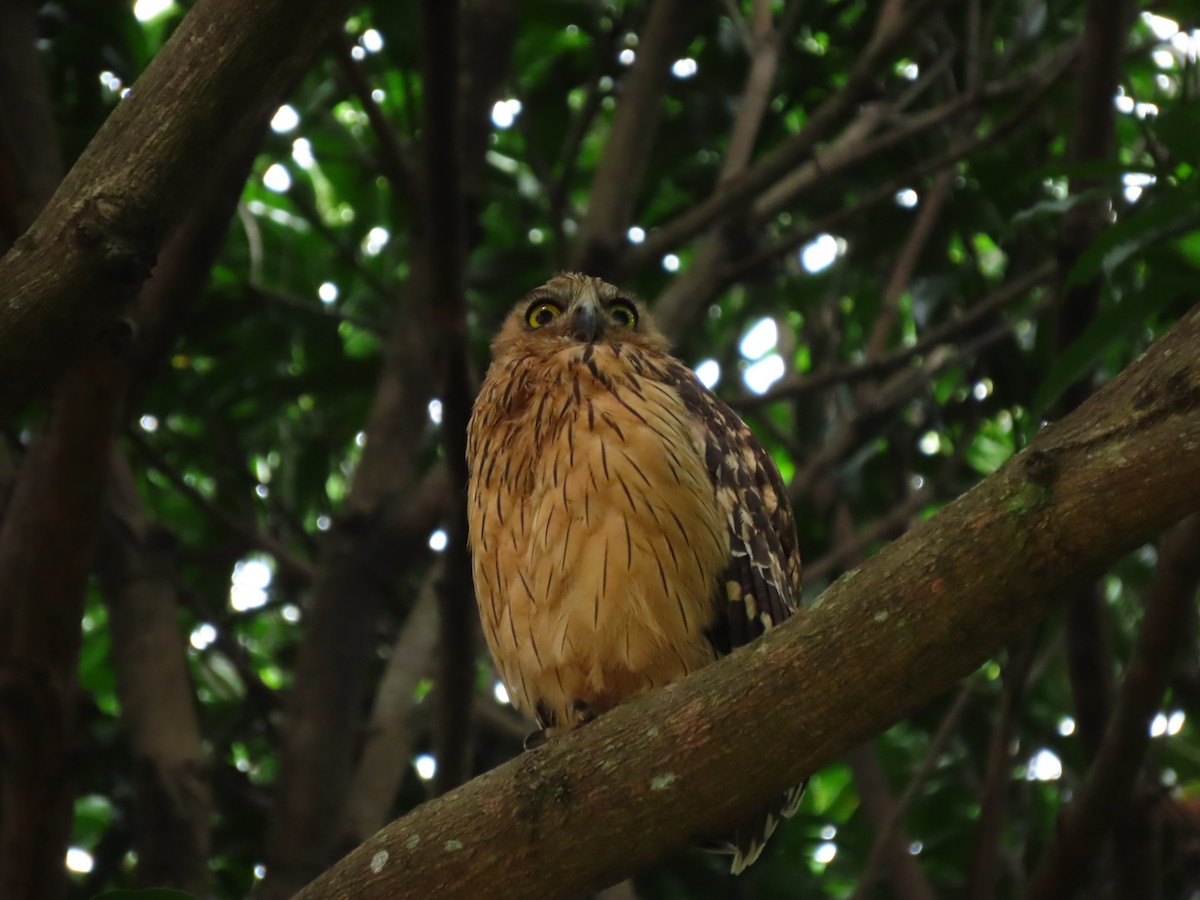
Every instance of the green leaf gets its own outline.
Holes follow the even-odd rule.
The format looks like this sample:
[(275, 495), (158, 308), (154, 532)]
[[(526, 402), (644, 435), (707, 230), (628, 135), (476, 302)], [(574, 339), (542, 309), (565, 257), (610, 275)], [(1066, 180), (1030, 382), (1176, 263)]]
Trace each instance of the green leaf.
[(1058, 356), (1036, 394), (1033, 403), (1034, 419), (1038, 421), (1069, 386), (1082, 378), (1096, 367), (1111, 347), (1128, 340), (1146, 320), (1161, 311), (1175, 296), (1169, 292), (1164, 291), (1153, 295), (1141, 296), (1102, 309), (1081, 336), (1073, 342)]
[(1073, 286), (1087, 283), (1102, 272), (1107, 276), (1125, 261), (1156, 242), (1167, 233), (1175, 233), (1200, 224), (1200, 212), (1193, 191), (1179, 190), (1156, 196), (1131, 216), (1122, 219), (1102, 233), (1096, 241), (1080, 255), (1068, 278), (1068, 284)]
[(1159, 139), (1171, 152), (1172, 158), (1195, 163), (1200, 157), (1200, 109), (1193, 104), (1178, 104), (1163, 110), (1154, 120), (1153, 129)]

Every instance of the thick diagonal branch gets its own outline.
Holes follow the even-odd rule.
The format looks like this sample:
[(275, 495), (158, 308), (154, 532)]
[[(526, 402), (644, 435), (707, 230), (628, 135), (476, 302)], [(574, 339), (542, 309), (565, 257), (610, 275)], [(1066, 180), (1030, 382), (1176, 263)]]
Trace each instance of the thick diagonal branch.
[(196, 4), (92, 140), (39, 217), (0, 262), (0, 418), (19, 408), (76, 352), (114, 320), (148, 274), (171, 225), (181, 218), (221, 160), (228, 158), (245, 133), (266, 118), (286, 86), (302, 72), (351, 4), (345, 0), (266, 0), (250, 4), (237, 0), (203, 0)]

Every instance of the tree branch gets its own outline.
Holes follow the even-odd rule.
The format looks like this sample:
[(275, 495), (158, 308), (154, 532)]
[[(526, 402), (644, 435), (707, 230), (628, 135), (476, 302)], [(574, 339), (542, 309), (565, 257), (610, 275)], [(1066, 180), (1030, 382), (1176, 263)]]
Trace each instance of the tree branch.
[(662, 100), (669, 83), (671, 64), (685, 49), (691, 33), (690, 23), (694, 6), (689, 0), (654, 0), (641, 33), (635, 61), (623, 85), (621, 97), (612, 121), (611, 130), (590, 191), (588, 213), (581, 227), (579, 249), (572, 264), (573, 269), (601, 276), (611, 276), (636, 207), (661, 116)]
[(362, 898), (480, 898), (502, 883), (509, 898), (568, 898), (622, 878), (704, 833), (711, 833), (941, 693), (1038, 620), (1062, 592), (1200, 504), (1200, 309), (1195, 307), (1168, 335), (1072, 415), (1042, 430), (1032, 444), (976, 487), (833, 585), (814, 605), (757, 641), (674, 685), (630, 700), (597, 720), (424, 805), (367, 841), (297, 895), (305, 900), (351, 895)]
[(1027, 897), (1031, 900), (1059, 900), (1073, 895), (1080, 877), (1114, 823), (1115, 814), (1124, 808), (1148, 747), (1150, 722), (1161, 704), (1186, 633), (1185, 622), (1200, 583), (1200, 514), (1194, 514), (1169, 531), (1161, 543), (1158, 565), (1133, 654), (1100, 747), (1084, 785), (1070, 805), (1057, 836), (1035, 872)]
[(1008, 646), (1003, 688), (989, 746), (973, 852), (967, 876), (966, 897), (970, 900), (990, 900), (995, 896), (1002, 845), (1002, 829), (1008, 805), (1008, 793), (1012, 780), (1013, 732), (1037, 647), (1036, 635), (1032, 633), (1023, 636)]
[(845, 85), (811, 113), (804, 129), (780, 145), (759, 163), (738, 176), (720, 184), (709, 197), (650, 233), (645, 242), (629, 252), (625, 265), (632, 271), (657, 261), (662, 255), (706, 228), (721, 215), (758, 195), (807, 157), (864, 95), (872, 84), (877, 72), (911, 30), (944, 0), (915, 0), (902, 18), (890, 20), (885, 27), (879, 27), (849, 73)]
[(412, 716), (418, 681), (428, 674), (437, 636), (438, 608), (437, 585), (443, 577), (444, 564), (437, 562), (420, 588), (399, 635), (394, 643), (376, 693), (367, 728), (368, 737), (347, 798), (339, 846), (352, 847), (363, 841), (385, 824), (410, 761), (414, 732)]
[(14, 900), (33, 900), (63, 896), (67, 884), (62, 858), (71, 832), (77, 752), (78, 658), (87, 581), (103, 504), (109, 456), (126, 380), (126, 366), (113, 349), (98, 348), (74, 361), (56, 390), (51, 414), (25, 456), (0, 533), (0, 758), (0, 806), (5, 811), (0, 835), (0, 896)]
[(37, 45), (37, 3), (32, 0), (14, 0), (0, 4), (0, 253), (4, 252), (36, 216), (60, 180), (63, 168), (50, 100)]
[(176, 593), (166, 544), (146, 518), (127, 459), (114, 448), (110, 489), (110, 510), (102, 535), (97, 571), (108, 609), (113, 661), (122, 722), (133, 757), (134, 799), (133, 846), (137, 856), (137, 876), (140, 886), (167, 886), (199, 894), (205, 892), (210, 876), (208, 865), (210, 818), (213, 813), (213, 801), (194, 703), (194, 691), (187, 663), (187, 646), (177, 617)]
[(467, 482), (466, 433), (474, 391), (469, 380), (465, 292), (462, 273), (464, 254), (462, 231), (463, 208), (459, 97), (459, 0), (424, 0), (422, 6), (425, 166), (428, 193), (425, 214), (427, 253), (431, 261), (428, 302), (440, 342), (444, 416), (442, 439), (453, 495), (444, 572), (437, 585), (439, 613), (435, 740), (438, 763), (435, 786), (440, 793), (451, 789), (469, 778), (470, 740), (470, 712), (474, 681), (473, 621), (475, 610), (467, 551), (466, 488)]
[(908, 850), (909, 842), (901, 830), (901, 807), (892, 794), (877, 748), (872, 740), (852, 749), (847, 755), (861, 804), (876, 835), (876, 845), (885, 861), (894, 894), (900, 900), (933, 900), (934, 895), (917, 862)]
[(334, 62), (351, 92), (362, 106), (376, 139), (380, 169), (391, 185), (394, 192), (410, 209), (419, 208), (420, 200), (410, 148), (402, 142), (372, 95), (372, 89), (360, 66), (351, 56), (351, 45), (344, 34), (338, 33), (331, 40)]
[(20, 408), (74, 354), (111, 324), (148, 274), (169, 228), (187, 209), (220, 160), (227, 158), (241, 135), (267, 118), (283, 91), (298, 76), (351, 5), (347, 0), (264, 0), (249, 5), (239, 0), (201, 0), (189, 13), (92, 140), (40, 216), (0, 262), (0, 418)]
[[(1115, 136), (1115, 109), (1111, 100), (1121, 76), (1122, 53), (1134, 12), (1132, 0), (1091, 0), (1088, 6), (1078, 68), (1077, 97), (1069, 150), (1073, 163), (1110, 159)], [(1078, 732), (1088, 758), (1096, 752), (1107, 722), (1112, 699), (1112, 663), (1106, 627), (1108, 611), (1097, 584), (1080, 585), (1068, 600), (1066, 635), (1069, 678), (1075, 702)], [(1102, 284), (1098, 277), (1083, 285), (1060, 285), (1060, 300), (1055, 317), (1055, 341), (1060, 353), (1077, 340), (1096, 317)], [(1078, 203), (1064, 215), (1058, 237), (1064, 277), (1083, 250), (1092, 243), (1108, 224), (1108, 201), (1100, 199)], [(1057, 417), (1073, 409), (1092, 391), (1092, 378), (1090, 373), (1066, 389), (1052, 412)], [(1095, 185), (1094, 179), (1071, 178), (1071, 194), (1081, 195)]]
[(743, 394), (731, 403), (739, 409), (750, 409), (784, 399), (796, 398), (817, 390), (841, 383), (851, 384), (862, 379), (890, 374), (914, 359), (939, 347), (953, 342), (979, 328), (1007, 306), (1024, 297), (1028, 292), (1049, 280), (1059, 270), (1055, 262), (1047, 261), (1028, 272), (1013, 278), (963, 312), (959, 317), (927, 332), (911, 345), (880, 357), (872, 361), (829, 367), (813, 374), (786, 376), (761, 395)]
[(881, 862), (889, 839), (901, 823), (904, 812), (910, 808), (919, 790), (923, 787), (939, 761), (946, 745), (958, 726), (961, 716), (972, 693), (972, 683), (966, 680), (960, 688), (950, 708), (945, 714), (918, 770), (913, 774), (887, 820), (876, 831), (869, 855), (862, 869), (851, 900), (864, 900), (872, 883), (875, 871)]
[[(386, 346), (384, 361), (366, 429), (367, 440), (344, 510), (328, 533), (305, 619), (288, 708), (267, 855), (268, 874), (259, 891), (264, 900), (287, 897), (324, 868), (337, 852), (336, 842), (359, 740), (360, 704), (366, 700), (368, 667), (377, 633), (377, 623), (395, 589), (397, 572), (424, 549), (425, 530), (417, 545), (413, 527), (429, 524), (429, 516), (441, 517), (449, 502), (461, 502), (450, 467), (465, 456), (446, 448), (446, 462), (436, 464), (421, 486), (413, 437), (424, 427), (427, 403), (441, 381), (445, 385), (443, 434), (466, 426), (454, 424), (466, 408), (454, 384), (429, 375), (447, 372), (441, 361), (464, 356), (441, 343), (449, 318), (457, 317), (462, 298), (437, 293), (423, 208), (411, 256), (411, 273), (399, 300), (423, 311), (421, 317), (395, 317)], [(460, 116), (484, 117), (487, 110), (468, 107), (468, 103), (485, 103), (489, 93), (478, 85), (455, 101)], [(460, 161), (465, 177), (485, 163), (482, 155)], [(433, 203), (452, 202), (449, 196), (439, 194)], [(452, 538), (447, 550), (466, 545)], [(462, 565), (452, 577), (466, 577)], [(468, 378), (464, 363), (460, 378)]]

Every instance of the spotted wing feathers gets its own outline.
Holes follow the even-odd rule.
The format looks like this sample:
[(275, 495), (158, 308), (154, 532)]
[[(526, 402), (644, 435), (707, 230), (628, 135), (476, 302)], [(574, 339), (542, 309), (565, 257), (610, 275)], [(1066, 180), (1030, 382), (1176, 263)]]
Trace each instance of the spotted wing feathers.
[[(782, 479), (772, 459), (745, 424), (728, 406), (704, 388), (687, 368), (677, 364), (670, 371), (670, 379), (697, 424), (697, 438), (703, 442), (706, 463), (719, 503), (725, 511), (729, 531), (730, 557), (714, 593), (719, 612), (709, 638), (719, 653), (726, 653), (749, 642), (788, 618), (799, 606), (801, 595), (799, 552), (794, 521)], [(731, 870), (736, 875), (755, 861), (782, 817), (790, 817), (797, 811), (807, 782), (795, 786), (733, 827), (732, 831), (706, 846), (709, 851), (732, 855)]]

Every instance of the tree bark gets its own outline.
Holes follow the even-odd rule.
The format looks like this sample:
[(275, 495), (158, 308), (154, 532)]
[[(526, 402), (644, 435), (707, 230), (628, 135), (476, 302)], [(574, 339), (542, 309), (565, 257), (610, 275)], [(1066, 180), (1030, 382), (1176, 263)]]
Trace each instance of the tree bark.
[(229, 157), (244, 133), (266, 119), (286, 87), (300, 74), (351, 5), (347, 0), (261, 0), (200, 0), (97, 133), (36, 221), (0, 262), (0, 420), (23, 406), (69, 359), (113, 324), (150, 270), (171, 225), (181, 217), (220, 161)]
[(133, 757), (134, 802), (133, 845), (137, 855), (137, 883), (143, 887), (169, 886), (201, 895), (209, 882), (209, 832), (213, 803), (194, 700), (194, 691), (187, 665), (187, 643), (180, 629), (169, 545), (145, 515), (127, 459), (114, 450), (109, 514), (102, 537), (98, 571), (108, 610), (113, 662), (122, 722)]
[(71, 830), (78, 745), (76, 730), (78, 702), (77, 670), (86, 587), (101, 510), (114, 427), (125, 383), (125, 367), (113, 350), (101, 347), (73, 363), (57, 394), (45, 428), (28, 449), (0, 533), (0, 760), (0, 806), (4, 813), (0, 837), (0, 895), (9, 900), (52, 900), (66, 893), (66, 872), (62, 859)]
[(502, 884), (507, 898), (567, 898), (615, 882), (702, 834), (714, 831), (924, 704), (1026, 630), (1064, 592), (1200, 505), (1200, 307), (1191, 310), (1166, 337), (1069, 417), (1044, 429), (1033, 443), (990, 477), (836, 583), (809, 608), (755, 643), (675, 684), (624, 703), (587, 727), (563, 736), (419, 808), (367, 841), (299, 894), (301, 900), (486, 896)]

